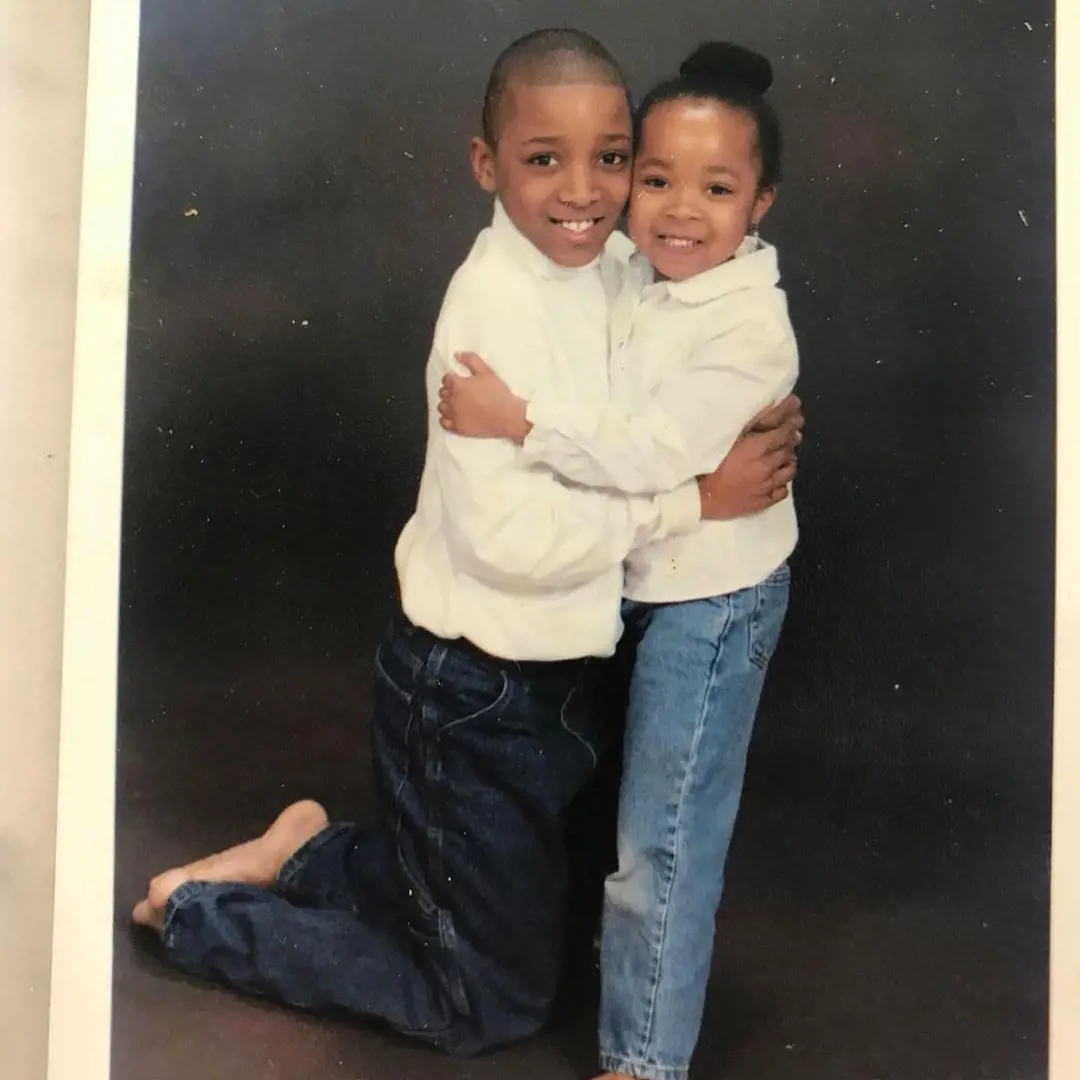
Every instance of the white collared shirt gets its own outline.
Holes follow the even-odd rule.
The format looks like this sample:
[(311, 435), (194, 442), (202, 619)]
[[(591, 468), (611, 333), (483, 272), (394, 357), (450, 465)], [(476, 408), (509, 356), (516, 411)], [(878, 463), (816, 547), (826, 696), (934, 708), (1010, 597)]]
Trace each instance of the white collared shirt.
[[(683, 281), (651, 281), (653, 273), (640, 255), (633, 256), (627, 285), (613, 306), (610, 400), (605, 403), (544, 392), (531, 399), (527, 415), (534, 427), (523, 445), (527, 457), (582, 485), (634, 493), (665, 492), (718, 466), (750, 419), (763, 408), (782, 399), (794, 388), (798, 373), (798, 351), (779, 277), (775, 247), (749, 237), (730, 261)], [(626, 564), (625, 596), (649, 602), (672, 602), (725, 594), (760, 582), (790, 555), (797, 541), (797, 521), (791, 497), (758, 514), (732, 521), (706, 522), (691, 534), (658, 540), (631, 552)]]
[(619, 608), (623, 561), (633, 547), (698, 527), (701, 503), (695, 482), (657, 496), (585, 490), (531, 464), (523, 450), (509, 441), (463, 438), (446, 432), (439, 426), (438, 393), (444, 373), (463, 370), (453, 359), (455, 352), (475, 351), (523, 398), (546, 394), (599, 406), (608, 398), (609, 310), (627, 272), (627, 240), (614, 235), (605, 254), (586, 267), (568, 270), (551, 262), (517, 230), (498, 202), (491, 226), (481, 232), (467, 258), (452, 279), (437, 323), (426, 378), (429, 419), (427, 451), (416, 511), (401, 534), (395, 555), (404, 612), (411, 621), (446, 639), (464, 637), (488, 653), (515, 660), (555, 660), (612, 654), (621, 631)]

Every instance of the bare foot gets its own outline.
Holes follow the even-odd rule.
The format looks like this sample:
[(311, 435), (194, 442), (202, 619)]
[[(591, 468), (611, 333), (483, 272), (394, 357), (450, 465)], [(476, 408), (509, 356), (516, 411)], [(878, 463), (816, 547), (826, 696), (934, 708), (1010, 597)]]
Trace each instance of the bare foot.
[(305, 799), (286, 808), (262, 836), (188, 864), (182, 868), (188, 880), (243, 883), (267, 888), (274, 883), (283, 865), (296, 851), (328, 824), (328, 817), (321, 804)]
[(132, 921), (160, 932), (163, 928), (166, 903), (173, 892), (187, 881), (242, 883), (267, 888), (274, 883), (284, 863), (301, 847), (328, 825), (328, 816), (321, 805), (311, 800), (304, 800), (288, 806), (262, 836), (159, 875), (150, 882), (146, 898), (138, 903), (132, 911)]
[(164, 930), (165, 910), (168, 899), (174, 891), (190, 879), (182, 868), (168, 871), (152, 880), (148, 889), (147, 897), (137, 903), (132, 912), (132, 920), (134, 924), (150, 928), (160, 933)]

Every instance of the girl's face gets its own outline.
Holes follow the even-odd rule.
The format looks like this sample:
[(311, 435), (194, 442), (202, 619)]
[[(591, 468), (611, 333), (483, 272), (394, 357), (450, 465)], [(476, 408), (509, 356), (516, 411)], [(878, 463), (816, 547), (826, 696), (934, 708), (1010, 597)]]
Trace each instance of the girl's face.
[(644, 120), (635, 165), (629, 213), (629, 231), (631, 238), (662, 276), (678, 281), (710, 269), (731, 258), (753, 224), (759, 224), (775, 199), (774, 189), (759, 190), (760, 164), (756, 147), (757, 132), (754, 120), (743, 111), (715, 101), (677, 98), (654, 107)]

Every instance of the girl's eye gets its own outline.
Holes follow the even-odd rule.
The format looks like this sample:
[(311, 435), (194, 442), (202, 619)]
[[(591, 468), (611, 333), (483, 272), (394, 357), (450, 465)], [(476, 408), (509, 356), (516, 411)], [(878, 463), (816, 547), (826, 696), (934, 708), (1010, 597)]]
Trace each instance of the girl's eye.
[(548, 167), (554, 163), (554, 155), (551, 153), (541, 153), (531, 156), (528, 160), (529, 164), (545, 168)]
[(606, 166), (615, 167), (619, 167), (628, 163), (629, 159), (629, 154), (623, 151), (608, 151), (601, 155), (601, 162)]

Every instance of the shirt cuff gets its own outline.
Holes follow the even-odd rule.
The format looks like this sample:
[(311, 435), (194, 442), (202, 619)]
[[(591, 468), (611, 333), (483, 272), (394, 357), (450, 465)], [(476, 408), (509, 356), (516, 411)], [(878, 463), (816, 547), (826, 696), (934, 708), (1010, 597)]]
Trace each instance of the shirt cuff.
[(540, 398), (534, 398), (527, 403), (525, 418), (533, 426), (521, 445), (525, 455), (535, 460), (543, 455), (546, 444), (546, 438), (557, 431), (557, 409), (553, 409)]
[(672, 491), (657, 496), (660, 507), (664, 534), (675, 535), (691, 532), (702, 522), (702, 512), (700, 492), (696, 479), (685, 483)]

